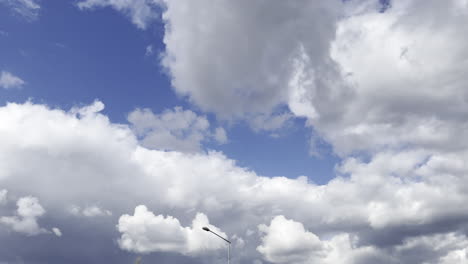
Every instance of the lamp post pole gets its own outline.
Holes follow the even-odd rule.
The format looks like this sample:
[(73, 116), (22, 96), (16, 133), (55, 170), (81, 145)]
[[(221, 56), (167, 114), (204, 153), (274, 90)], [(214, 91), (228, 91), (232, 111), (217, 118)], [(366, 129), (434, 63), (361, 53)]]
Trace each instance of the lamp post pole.
[(228, 264), (230, 264), (230, 255), (231, 241), (228, 240), (224, 238), (218, 234), (214, 232), (207, 227), (206, 227), (201, 228), (205, 231), (210, 232), (217, 236), (223, 240), (228, 243)]

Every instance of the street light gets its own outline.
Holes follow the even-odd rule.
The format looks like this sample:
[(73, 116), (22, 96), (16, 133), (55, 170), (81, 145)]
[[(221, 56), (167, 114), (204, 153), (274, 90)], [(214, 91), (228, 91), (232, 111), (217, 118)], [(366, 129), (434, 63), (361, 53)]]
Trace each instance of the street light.
[(231, 241), (228, 240), (224, 238), (218, 234), (214, 232), (207, 227), (202, 227), (203, 230), (209, 232), (210, 232), (222, 239), (226, 242), (228, 243), (228, 264), (230, 264), (230, 253)]

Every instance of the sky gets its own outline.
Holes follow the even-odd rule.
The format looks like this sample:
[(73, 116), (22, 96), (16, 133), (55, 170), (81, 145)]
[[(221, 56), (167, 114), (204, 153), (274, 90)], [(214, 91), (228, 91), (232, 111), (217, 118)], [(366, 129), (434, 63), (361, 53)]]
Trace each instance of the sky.
[(331, 264), (410, 263), (431, 264), (468, 263), (468, 163), (468, 78), (466, 72), (468, 64), (468, 0), (348, 0), (344, 1), (182, 0), (0, 0), (0, 245), (0, 263), (226, 263), (227, 243), (202, 229), (204, 225), (232, 242), (232, 264)]

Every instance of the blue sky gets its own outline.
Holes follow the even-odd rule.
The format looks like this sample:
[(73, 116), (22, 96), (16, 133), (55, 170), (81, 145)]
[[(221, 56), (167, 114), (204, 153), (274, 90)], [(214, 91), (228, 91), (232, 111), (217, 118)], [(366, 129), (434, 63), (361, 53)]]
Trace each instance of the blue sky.
[(328, 1), (238, 0), (81, 0), (59, 1), (33, 0), (0, 0), (0, 246), (0, 263), (73, 263), (226, 263), (226, 242), (203, 230), (204, 226), (232, 242), (232, 264), (375, 264), (447, 264), (468, 263), (468, 211), (466, 187), (468, 183), (468, 88), (468, 49), (468, 1), (458, 0), (332, 0)]

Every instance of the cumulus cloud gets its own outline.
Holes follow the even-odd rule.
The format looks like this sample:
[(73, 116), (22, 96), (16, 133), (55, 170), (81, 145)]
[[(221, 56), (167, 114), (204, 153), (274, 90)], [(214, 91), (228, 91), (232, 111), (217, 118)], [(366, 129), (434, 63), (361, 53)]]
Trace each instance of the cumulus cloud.
[(227, 139), (226, 132), (221, 128), (217, 128), (213, 133), (210, 129), (210, 124), (208, 120), (205, 116), (199, 115), (190, 110), (183, 110), (180, 106), (173, 109), (169, 109), (160, 114), (155, 114), (149, 109), (137, 109), (128, 115), (128, 119), (131, 124), (134, 131), (140, 138), (142, 145), (149, 148), (168, 150), (174, 150), (186, 152), (196, 152), (202, 150), (202, 141), (208, 141), (213, 138), (220, 143), (226, 143)]
[(153, 21), (158, 18), (158, 14), (156, 11), (156, 0), (136, 0), (132, 1), (122, 0), (84, 0), (77, 3), (77, 6), (82, 10), (106, 7), (111, 7), (117, 11), (121, 12), (130, 18), (132, 22), (140, 29), (146, 29), (149, 24)]
[(325, 257), (328, 249), (324, 244), (315, 234), (305, 231), (304, 226), (300, 223), (289, 220), (282, 216), (276, 216), (271, 222), (269, 226), (263, 225), (259, 225), (259, 230), (266, 234), (262, 238), (262, 244), (256, 248), (260, 253), (264, 255), (266, 260), (275, 263), (308, 263), (312, 262), (316, 263), (318, 259)]
[[(448, 1), (445, 6), (436, 1), (425, 3), (423, 9), (418, 1), (394, 1), (391, 8), (384, 13), (364, 12), (339, 21), (336, 40), (332, 43), (331, 56), (340, 66), (354, 92), (353, 100), (341, 103), (347, 105), (339, 115), (340, 119), (318, 120), (311, 121), (334, 146), (338, 153), (373, 150), (384, 148), (419, 147), (446, 150), (466, 149), (467, 142), (454, 139), (465, 133), (467, 121), (462, 114), (468, 107), (466, 100), (467, 95), (465, 87), (468, 81), (463, 72), (468, 54), (463, 41), (468, 29), (466, 25), (467, 16), (457, 15), (468, 7), (459, 7), (456, 1)], [(326, 115), (328, 107), (318, 110)], [(437, 16), (431, 15), (437, 9)]]
[[(466, 203), (468, 169), (464, 162), (468, 157), (467, 150), (450, 154), (428, 150), (382, 151), (365, 160), (355, 157), (346, 158), (337, 168), (338, 177), (323, 186), (310, 183), (306, 177), (291, 179), (283, 177), (267, 178), (236, 165), (235, 161), (218, 152), (194, 153), (152, 150), (139, 145), (136, 137), (128, 126), (113, 123), (104, 115), (96, 111), (83, 115), (76, 111), (66, 111), (28, 102), (24, 104), (6, 104), (0, 110), (0, 141), (0, 183), (11, 193), (29, 193), (37, 197), (54, 213), (48, 217), (67, 217), (59, 213), (69, 204), (99, 204), (100, 209), (112, 210), (113, 215), (84, 223), (100, 225), (102, 229), (114, 225), (119, 219), (120, 245), (133, 251), (165, 251), (164, 242), (167, 238), (168, 251), (191, 255), (203, 255), (204, 250), (198, 247), (212, 242), (198, 242), (197, 225), (209, 224), (207, 217), (227, 234), (242, 239), (243, 251), (237, 257), (252, 261), (258, 257), (258, 237), (251, 231), (261, 224), (267, 223), (277, 215), (285, 215), (262, 229), (266, 237), (262, 242), (262, 252), (272, 258), (288, 259), (288, 255), (301, 260), (321, 255), (295, 256), (292, 249), (286, 247), (284, 256), (278, 253), (284, 245), (270, 243), (276, 232), (277, 222), (282, 222), (297, 234), (297, 239), (324, 248), (345, 248), (330, 251), (326, 256), (340, 258), (350, 250), (364, 259), (378, 260), (397, 259), (402, 263), (425, 263), (412, 260), (420, 246), (417, 242), (410, 248), (410, 241), (424, 241), (427, 237), (441, 242), (452, 234), (458, 242), (446, 249), (451, 251), (441, 251), (440, 242), (425, 243), (426, 257), (434, 262), (439, 258), (456, 259), (463, 255), (463, 249), (456, 245), (464, 245), (468, 207)], [(163, 228), (152, 229), (153, 221), (157, 227), (168, 225), (178, 232), (180, 240), (174, 241), (159, 233)], [(26, 218), (19, 215), (4, 218), (10, 227)], [(208, 217), (198, 216), (191, 226), (180, 224), (193, 217), (196, 212), (203, 212)], [(147, 220), (149, 236), (136, 227)], [(145, 204), (160, 214), (154, 214), (138, 204)], [(303, 223), (303, 230), (299, 224), (291, 223), (289, 219)], [(116, 234), (109, 232), (101, 234), (110, 237)], [(329, 246), (327, 237), (332, 237), (333, 244)], [(134, 215), (125, 215), (136, 207)], [(190, 243), (191, 234), (196, 238)]]
[(307, 263), (328, 264), (341, 263), (348, 264), (357, 263), (368, 264), (377, 262), (390, 264), (405, 263), (450, 263), (447, 261), (456, 261), (454, 263), (463, 263), (467, 260), (466, 247), (468, 240), (465, 235), (454, 233), (431, 235), (405, 239), (402, 244), (392, 248), (382, 248), (374, 246), (360, 246), (358, 237), (348, 233), (335, 234), (327, 240), (321, 239), (312, 232), (305, 230), (302, 223), (287, 219), (283, 216), (275, 216), (269, 226), (260, 224), (259, 229), (263, 234), (262, 243), (257, 249), (267, 261), (274, 263), (280, 263), (303, 264)]
[(25, 234), (31, 236), (36, 235), (47, 232), (47, 230), (39, 226), (37, 219), (45, 214), (45, 211), (41, 205), (36, 197), (28, 196), (20, 198), (17, 202), (17, 209), (16, 216), (4, 216), (0, 217), (0, 223), (10, 228), (14, 231)]
[(11, 9), (13, 13), (18, 15), (29, 21), (33, 21), (37, 19), (38, 18), (41, 7), (38, 2), (39, 1), (33, 0), (0, 0), (0, 4), (3, 4), (7, 6)]
[(119, 240), (119, 244), (122, 249), (142, 253), (161, 251), (168, 252), (175, 252), (185, 254), (196, 254), (202, 251), (218, 249), (225, 246), (223, 241), (213, 237), (201, 228), (206, 226), (222, 236), (227, 236), (217, 228), (209, 224), (207, 216), (198, 212), (193, 221), (191, 227), (182, 227), (178, 219), (171, 216), (155, 215), (146, 208), (143, 204), (135, 208), (134, 215), (122, 215), (119, 219), (118, 230), (123, 234)]
[(20, 88), (25, 84), (25, 81), (9, 72), (5, 71), (2, 71), (0, 75), (0, 87), (5, 89)]
[(355, 238), (348, 234), (337, 234), (328, 240), (322, 240), (315, 234), (304, 229), (304, 227), (302, 223), (287, 219), (283, 216), (277, 216), (271, 220), (270, 226), (264, 225), (259, 225), (259, 230), (264, 234), (262, 238), (262, 244), (256, 248), (263, 255), (264, 259), (272, 263), (280, 263), (303, 264), (309, 263), (326, 264), (342, 263), (347, 264), (357, 263), (368, 264), (377, 262), (382, 263), (396, 263), (385, 252), (371, 246), (358, 246)]
[[(163, 1), (164, 8), (163, 19), (166, 24), (164, 40), (166, 48), (163, 64), (170, 72), (173, 86), (177, 93), (187, 96), (202, 109), (214, 112), (222, 117), (240, 117), (247, 113), (269, 113), (276, 105), (288, 103), (288, 81), (293, 73), (291, 65), (303, 49), (309, 54), (310, 65), (320, 67), (332, 77), (334, 73), (333, 66), (327, 67), (331, 62), (328, 56), (328, 50), (335, 33), (335, 25), (342, 5), (341, 1), (297, 1), (293, 3), (281, 1), (268, 2), (256, 1), (200, 1), (196, 3), (192, 1)], [(323, 78), (318, 74), (316, 78)]]

